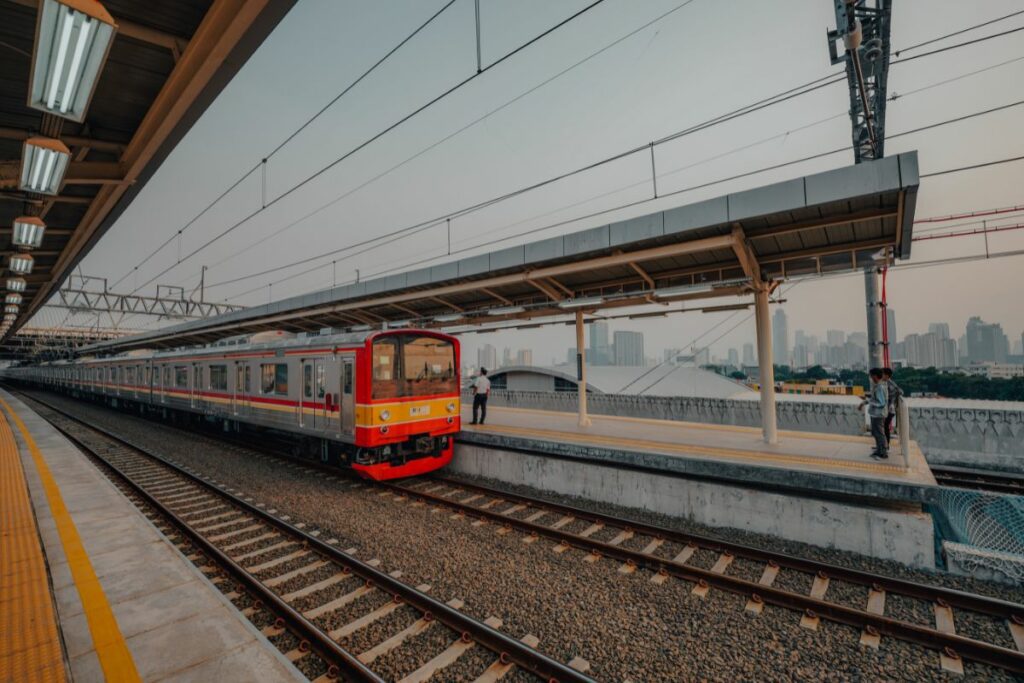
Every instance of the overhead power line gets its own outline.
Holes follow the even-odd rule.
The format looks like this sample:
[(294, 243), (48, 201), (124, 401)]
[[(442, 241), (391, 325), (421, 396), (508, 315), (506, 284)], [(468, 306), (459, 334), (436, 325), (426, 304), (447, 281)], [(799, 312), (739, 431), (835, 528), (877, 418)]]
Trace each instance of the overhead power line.
[[(690, 192), (774, 170), (826, 157), (846, 151), (848, 147), (844, 146), (722, 178), (664, 193), (656, 198), (650, 197), (605, 209), (583, 216), (579, 216), (459, 249), (451, 252), (451, 256), (543, 231), (651, 202), (655, 200)], [(273, 267), (208, 285), (209, 289), (259, 277), (331, 256), (342, 251), (352, 250), (353, 244), (341, 249)], [(895, 139), (1024, 105), (1024, 100), (1015, 102), (886, 136), (890, 139)], [(382, 237), (364, 241), (354, 248), (373, 244), (375, 249), (408, 235), (410, 228), (404, 228), (391, 234), (391, 239), (381, 242)], [(291, 275), (273, 284), (278, 284), (328, 266), (332, 263), (327, 262)], [(444, 217), (412, 226), (422, 231), (443, 223)], [(231, 298), (237, 298), (255, 290), (250, 290)], [(368, 250), (363, 250), (351, 256), (358, 255)], [(940, 174), (953, 171), (940, 171), (935, 174)], [(990, 162), (988, 165), (1005, 162)]]
[(457, 1), (450, 0), (380, 58), (313, 115), (300, 125), (263, 158), (209, 203), (196, 215), (151, 252), (139, 263), (113, 283), (113, 288), (146, 263), (186, 231), (231, 192), (263, 166), (283, 148), (392, 56), (433, 22)]
[(188, 253), (175, 264), (166, 268), (134, 290), (133, 293), (150, 284), (183, 262), (188, 260), (264, 211), (268, 208), (275, 205), (342, 162), (411, 119), (521, 52), (603, 3), (606, 0), (594, 0), (591, 3), (482, 68), (457, 83), (346, 152), (265, 204)]
[[(845, 75), (829, 75), (789, 89), (650, 142), (610, 156), (547, 179), (460, 209), (447, 214), (434, 217), (403, 228), (330, 251), (250, 274), (215, 283), (209, 287), (217, 287), (276, 272), (380, 242), (380, 246), (394, 243), (394, 237), (403, 235), (412, 236), (450, 220), (463, 217), (469, 214), (602, 166), (641, 153), (648, 153), (650, 148), (712, 127), (839, 82), (845, 82)], [(929, 85), (898, 97), (905, 97), (1023, 59), (1023, 57), (1007, 61)], [(301, 222), (336, 201), (332, 201), (295, 221)], [(798, 161), (806, 161), (836, 153), (843, 150), (836, 150)], [(915, 59), (938, 53), (948, 48), (916, 55)], [(566, 222), (585, 219), (593, 216), (583, 216)], [(921, 129), (898, 134), (903, 135), (928, 129)], [(977, 41), (970, 41), (953, 47), (972, 44)], [(280, 230), (264, 238), (264, 241), (277, 234)], [(365, 253), (369, 250), (364, 249), (351, 256)], [(945, 125), (951, 121), (933, 125), (929, 127)], [(893, 61), (893, 65), (898, 64), (908, 60)], [(737, 179), (749, 173), (728, 179)], [(294, 222), (281, 229), (288, 229)], [(712, 185), (723, 181), (714, 181)], [(899, 135), (887, 136), (893, 138)]]
[[(835, 76), (830, 74), (720, 116), (692, 127), (541, 182), (506, 194), (453, 213), (402, 230), (411, 231), (471, 212), (552, 183), (650, 149), (655, 145), (670, 141), (789, 100), (845, 80), (845, 76)], [(484, 73), (601, 3), (604, 0), (597, 0), (568, 18), (510, 52), (477, 73), (473, 74), (306, 178), (269, 202), (217, 234), (141, 285), (135, 291), (148, 285), (232, 232), (265, 210), (288, 196), (371, 143)], [(1016, 29), (971, 40), (894, 61), (893, 65), (899, 64), (1004, 36), (1024, 28)], [(374, 239), (385, 239), (392, 235), (384, 235)], [(313, 258), (321, 258), (326, 255), (319, 255)]]

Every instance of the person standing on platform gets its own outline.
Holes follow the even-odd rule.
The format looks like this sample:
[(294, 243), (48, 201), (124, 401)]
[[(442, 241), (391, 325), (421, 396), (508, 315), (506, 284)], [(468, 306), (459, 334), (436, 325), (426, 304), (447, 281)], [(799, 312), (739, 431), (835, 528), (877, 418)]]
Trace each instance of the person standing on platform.
[[(484, 424), (486, 418), (487, 406), (487, 402), (490, 390), (490, 382), (487, 376), (487, 369), (481, 366), (479, 376), (472, 382), (473, 398), (473, 414), (472, 425)], [(478, 420), (478, 410), (480, 415)]]
[(883, 376), (886, 386), (888, 401), (888, 412), (885, 419), (884, 424), (887, 445), (891, 444), (892, 430), (893, 423), (896, 418), (898, 401), (902, 399), (902, 390), (893, 379), (893, 372), (892, 368), (887, 367), (882, 368)]
[(871, 457), (877, 459), (888, 459), (888, 446), (885, 433), (885, 421), (889, 408), (888, 395), (882, 369), (873, 367), (869, 372), (871, 384), (869, 396), (863, 400), (859, 407), (862, 411), (866, 405), (870, 419), (871, 433), (875, 441), (875, 450), (871, 453)]

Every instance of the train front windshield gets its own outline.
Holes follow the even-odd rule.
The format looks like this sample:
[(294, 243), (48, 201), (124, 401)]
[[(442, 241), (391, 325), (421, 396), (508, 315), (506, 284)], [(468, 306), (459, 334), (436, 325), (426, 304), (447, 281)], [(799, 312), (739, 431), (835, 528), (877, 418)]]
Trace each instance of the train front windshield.
[(373, 342), (372, 374), (373, 380), (372, 399), (384, 399), (454, 393), (458, 391), (453, 344), (449, 341), (432, 337), (421, 337), (409, 335), (383, 337)]

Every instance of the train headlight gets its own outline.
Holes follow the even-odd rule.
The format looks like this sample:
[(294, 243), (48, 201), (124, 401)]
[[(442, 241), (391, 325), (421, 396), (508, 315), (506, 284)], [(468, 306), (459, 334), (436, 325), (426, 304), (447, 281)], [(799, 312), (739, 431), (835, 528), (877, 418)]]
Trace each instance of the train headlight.
[(379, 416), (382, 421), (387, 421), (389, 420), (391, 416), (389, 411), (385, 409), (380, 412)]
[(446, 407), (448, 412), (450, 413), (455, 412), (456, 408), (456, 406), (455, 402), (449, 402)]

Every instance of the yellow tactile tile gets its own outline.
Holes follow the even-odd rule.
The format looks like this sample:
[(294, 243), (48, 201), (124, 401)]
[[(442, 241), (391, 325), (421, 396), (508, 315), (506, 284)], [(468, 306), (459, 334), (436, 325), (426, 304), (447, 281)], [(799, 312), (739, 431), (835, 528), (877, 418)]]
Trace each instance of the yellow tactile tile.
[(14, 435), (6, 419), (0, 413), (0, 681), (35, 682), (65, 682), (65, 665), (43, 552)]

